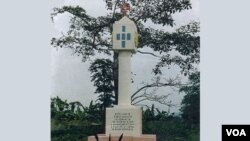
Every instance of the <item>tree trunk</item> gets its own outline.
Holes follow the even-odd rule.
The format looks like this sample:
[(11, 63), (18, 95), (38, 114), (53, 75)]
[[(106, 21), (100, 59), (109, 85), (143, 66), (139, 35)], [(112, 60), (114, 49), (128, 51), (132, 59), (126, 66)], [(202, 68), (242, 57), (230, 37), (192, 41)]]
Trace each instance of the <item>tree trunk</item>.
[(113, 58), (114, 62), (113, 67), (113, 72), (114, 82), (114, 86), (115, 100), (115, 105), (119, 104), (118, 103), (118, 68), (119, 70), (118, 65), (119, 67), (118, 62), (118, 52), (114, 52)]

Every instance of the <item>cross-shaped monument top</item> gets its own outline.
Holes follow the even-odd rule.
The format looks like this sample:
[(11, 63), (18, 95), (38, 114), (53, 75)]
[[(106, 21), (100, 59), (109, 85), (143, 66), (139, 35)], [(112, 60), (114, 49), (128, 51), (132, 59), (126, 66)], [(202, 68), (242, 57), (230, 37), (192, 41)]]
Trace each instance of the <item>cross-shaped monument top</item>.
[(117, 33), (116, 36), (116, 40), (121, 40), (121, 47), (124, 48), (126, 47), (126, 40), (129, 41), (131, 40), (131, 33), (126, 33), (126, 26), (123, 25), (122, 28), (122, 33)]

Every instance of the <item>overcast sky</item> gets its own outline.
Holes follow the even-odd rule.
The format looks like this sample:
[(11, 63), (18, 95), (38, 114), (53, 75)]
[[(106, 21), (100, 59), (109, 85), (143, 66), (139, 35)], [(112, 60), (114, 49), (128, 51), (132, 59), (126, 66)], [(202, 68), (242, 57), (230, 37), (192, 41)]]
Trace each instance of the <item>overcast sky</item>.
[[(67, 49), (59, 49), (51, 48), (51, 68), (52, 88), (51, 97), (58, 96), (69, 101), (80, 101), (84, 105), (88, 105), (91, 100), (95, 100), (98, 94), (94, 94), (95, 88), (90, 80), (90, 74), (88, 71), (89, 63), (83, 63), (80, 57), (72, 55), (71, 50)], [(135, 83), (133, 83), (133, 91), (140, 87), (142, 81), (146, 82), (150, 82), (152, 76), (152, 68), (156, 63), (157, 59), (148, 55), (142, 55), (138, 53), (132, 57), (132, 70), (136, 75), (133, 76)], [(105, 15), (106, 11), (105, 6), (103, 0), (66, 0), (63, 2), (60, 0), (56, 0), (53, 4), (57, 7), (63, 5), (79, 5), (86, 9), (88, 15), (95, 16)], [(175, 28), (188, 23), (193, 20), (197, 21), (199, 20), (200, 2), (199, 0), (192, 0), (192, 9), (174, 15), (174, 19), (176, 24)], [(69, 15), (64, 15), (56, 17), (54, 25), (56, 30), (52, 31), (55, 37), (59, 37), (61, 33), (67, 30), (67, 22), (69, 18)], [(176, 93), (170, 97), (173, 102), (178, 105), (181, 101), (183, 96), (182, 94), (177, 94), (174, 90), (167, 88), (158, 89), (158, 93), (162, 94), (171, 93)], [(176, 71), (177, 67), (172, 69), (164, 71), (164, 76), (169, 77), (175, 77), (179, 73)], [(162, 29), (162, 27), (151, 24), (153, 23), (148, 23), (151, 27), (158, 28)], [(156, 105), (165, 111), (167, 107), (160, 105)], [(175, 29), (164, 27), (164, 30), (172, 31)], [(171, 111), (176, 112), (178, 111), (178, 107), (176, 108), (172, 108)]]

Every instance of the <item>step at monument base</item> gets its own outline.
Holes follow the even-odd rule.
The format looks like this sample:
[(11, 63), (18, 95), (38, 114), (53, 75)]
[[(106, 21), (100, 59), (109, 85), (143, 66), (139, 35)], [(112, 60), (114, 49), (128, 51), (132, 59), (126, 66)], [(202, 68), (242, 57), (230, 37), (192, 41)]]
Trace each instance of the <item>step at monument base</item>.
[[(129, 136), (123, 136), (122, 141), (156, 141), (156, 135), (145, 134), (137, 137)], [(99, 140), (100, 141), (109, 141), (109, 136), (107, 136), (104, 134), (98, 134)], [(111, 141), (118, 141), (120, 136), (111, 136)], [(89, 136), (88, 139), (88, 141), (96, 141), (95, 136)]]

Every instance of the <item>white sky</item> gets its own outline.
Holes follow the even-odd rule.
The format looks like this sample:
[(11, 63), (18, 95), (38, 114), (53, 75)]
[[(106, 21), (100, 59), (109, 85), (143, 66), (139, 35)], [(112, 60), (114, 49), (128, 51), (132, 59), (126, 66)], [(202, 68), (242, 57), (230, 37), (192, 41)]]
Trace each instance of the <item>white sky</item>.
[[(95, 100), (98, 95), (94, 94), (95, 88), (90, 80), (90, 74), (88, 71), (89, 63), (85, 63), (81, 62), (81, 57), (76, 56), (72, 55), (71, 50), (67, 49), (58, 49), (52, 48), (51, 59), (51, 68), (52, 88), (51, 97), (58, 96), (69, 101), (80, 101), (84, 105), (88, 105), (91, 100)], [(140, 87), (142, 81), (146, 82), (150, 82), (152, 74), (152, 68), (157, 60), (149, 55), (142, 55), (138, 53), (132, 57), (132, 71), (137, 75), (132, 77), (136, 83), (133, 83), (133, 91)], [(105, 15), (106, 11), (105, 6), (103, 0), (66, 0), (62, 4), (60, 0), (55, 1), (55, 7), (63, 5), (80, 5), (86, 10), (88, 15), (94, 16)], [(199, 21), (200, 1), (198, 0), (192, 0), (192, 9), (174, 15), (174, 19), (176, 24), (175, 28), (188, 23), (193, 20)], [(67, 31), (67, 22), (69, 18), (66, 14), (65, 16), (58, 16), (55, 20), (55, 29), (56, 30), (52, 31), (55, 37), (60, 36), (60, 32)], [(180, 104), (183, 96), (182, 94), (174, 94), (170, 99), (176, 104)], [(170, 76), (175, 77), (177, 74), (176, 69), (167, 70), (167, 68), (164, 72), (165, 76)], [(158, 93), (163, 94), (175, 92), (170, 89), (166, 88), (158, 89)], [(155, 105), (163, 110), (167, 110), (165, 106), (157, 104)], [(157, 28), (163, 28), (160, 26), (156, 26), (151, 23), (147, 23), (152, 27)], [(171, 108), (171, 111), (176, 112), (178, 111), (178, 108)], [(164, 27), (169, 31), (173, 31), (173, 29)]]

